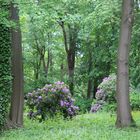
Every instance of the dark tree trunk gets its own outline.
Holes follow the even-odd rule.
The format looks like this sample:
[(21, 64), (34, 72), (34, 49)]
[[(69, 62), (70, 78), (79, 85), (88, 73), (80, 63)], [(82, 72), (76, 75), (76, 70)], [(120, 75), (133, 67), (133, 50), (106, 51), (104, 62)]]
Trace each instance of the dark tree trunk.
[(88, 83), (87, 96), (88, 99), (92, 98), (92, 93), (91, 95), (92, 91), (92, 81), (89, 77)]
[(118, 60), (117, 79), (117, 117), (116, 126), (119, 127), (127, 127), (132, 125), (133, 123), (134, 125), (133, 120), (131, 114), (130, 104), (129, 97), (129, 72), (128, 68), (129, 52), (129, 48), (131, 39), (131, 35), (133, 16), (133, 7), (134, 1), (132, 0), (123, 0), (122, 12), (121, 29), (120, 34), (120, 38), (118, 54)]
[[(34, 74), (35, 80), (38, 80), (39, 78), (39, 74), (41, 66), (41, 56), (40, 58), (35, 60), (38, 62), (35, 62), (34, 67)], [(37, 59), (39, 57), (37, 54)]]
[(91, 48), (90, 43), (87, 43), (87, 46), (89, 50), (87, 51), (89, 51), (88, 54), (88, 83), (87, 94), (87, 98), (90, 98), (88, 99), (92, 98), (92, 92), (93, 84), (93, 80), (90, 74), (92, 70), (92, 52)]
[(15, 8), (13, 4), (11, 4), (11, 16), (12, 20), (16, 22), (18, 26), (16, 29), (12, 29), (11, 31), (11, 35), (12, 51), (12, 69), (13, 81), (11, 103), (11, 105), (9, 117), (9, 123), (10, 127), (22, 127), (23, 125), (23, 106), (24, 102), (23, 85), (23, 72), (22, 59), (22, 55), (21, 38), (21, 32), (19, 26), (19, 21), (18, 10), (16, 6)]
[(95, 77), (93, 84), (94, 88), (93, 86), (93, 97), (95, 100), (96, 96), (95, 98), (98, 86), (98, 83), (96, 78)]
[(62, 61), (62, 64), (60, 66), (60, 78), (62, 82), (64, 79), (64, 65)]
[(48, 49), (48, 56), (47, 63), (46, 65), (45, 58), (45, 51), (44, 54), (40, 57), (42, 57), (43, 68), (44, 70), (45, 76), (47, 79), (48, 73), (50, 62), (50, 49)]
[(64, 39), (64, 43), (65, 49), (67, 56), (68, 69), (69, 81), (69, 88), (72, 95), (74, 95), (74, 77), (75, 61), (75, 52), (76, 48), (77, 36), (77, 28), (75, 27), (72, 28), (69, 24), (68, 27), (68, 35), (67, 35), (65, 27), (64, 22), (60, 20), (59, 23), (60, 27), (61, 26), (63, 34)]
[(53, 74), (53, 64), (54, 66), (53, 59), (53, 55), (51, 49), (50, 51), (50, 55), (49, 62), (50, 60), (49, 65), (49, 69), (50, 75), (52, 78)]
[(70, 49), (67, 55), (68, 65), (69, 81), (69, 88), (71, 92), (72, 95), (74, 95), (74, 74), (75, 60), (75, 51), (71, 50)]

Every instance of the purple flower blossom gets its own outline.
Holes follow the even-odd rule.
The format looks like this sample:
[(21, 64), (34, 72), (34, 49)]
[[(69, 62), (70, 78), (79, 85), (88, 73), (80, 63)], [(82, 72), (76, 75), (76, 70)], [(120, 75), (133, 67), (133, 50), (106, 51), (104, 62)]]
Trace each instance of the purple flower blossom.
[(61, 99), (60, 104), (60, 106), (63, 107), (67, 107), (71, 106), (71, 103), (67, 101), (62, 101)]
[(69, 93), (69, 89), (66, 87), (65, 86), (62, 90), (62, 92), (66, 94)]
[(79, 107), (75, 106), (73, 106), (74, 111), (75, 110), (79, 110)]
[(96, 93), (96, 98), (98, 99), (102, 99), (104, 97), (104, 93), (105, 94), (103, 89), (98, 89)]
[(44, 86), (43, 91), (47, 92), (49, 90), (47, 89), (49, 88), (45, 87)]
[(61, 100), (60, 102), (60, 106), (63, 107), (64, 105), (64, 101)]
[(103, 80), (103, 82), (107, 82), (109, 80), (108, 77), (105, 77)]
[(74, 115), (74, 113), (71, 108), (68, 108), (67, 110), (69, 114), (70, 115)]
[(56, 90), (57, 89), (53, 88), (52, 87), (51, 92), (55, 93), (53, 92), (56, 92)]
[(28, 93), (28, 96), (32, 96), (32, 93)]
[(101, 107), (103, 105), (98, 104), (94, 104), (91, 108), (90, 112), (94, 112), (93, 113), (98, 111)]
[(46, 84), (44, 88), (48, 88), (52, 87), (52, 84)]
[(42, 96), (39, 96), (38, 99), (41, 100), (42, 98)]
[(63, 85), (64, 83), (65, 82), (58, 81), (54, 83), (57, 85)]

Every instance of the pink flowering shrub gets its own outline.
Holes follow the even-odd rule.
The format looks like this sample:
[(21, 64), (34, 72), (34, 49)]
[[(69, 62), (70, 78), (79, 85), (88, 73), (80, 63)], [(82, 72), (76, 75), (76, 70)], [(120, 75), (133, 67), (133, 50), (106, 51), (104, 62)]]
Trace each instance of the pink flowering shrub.
[(32, 118), (39, 118), (41, 121), (44, 120), (49, 117), (52, 117), (58, 113), (61, 113), (66, 119), (66, 117), (70, 117), (70, 118), (77, 114), (77, 112), (79, 109), (78, 107), (74, 105), (74, 101), (71, 96), (69, 89), (63, 82), (57, 81), (59, 82), (57, 82), (53, 84), (49, 84), (45, 85), (42, 89), (37, 89), (37, 90), (27, 94), (27, 106), (28, 106), (30, 110), (28, 114), (29, 117)]

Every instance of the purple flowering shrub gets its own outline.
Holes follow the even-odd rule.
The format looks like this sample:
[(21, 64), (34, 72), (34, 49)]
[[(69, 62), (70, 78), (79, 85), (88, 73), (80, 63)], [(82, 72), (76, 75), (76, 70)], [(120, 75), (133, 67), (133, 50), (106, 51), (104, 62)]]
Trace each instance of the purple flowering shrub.
[(115, 92), (116, 94), (116, 75), (114, 74), (110, 75), (109, 76), (104, 78), (102, 82), (99, 84), (98, 89), (96, 93), (96, 100), (94, 100), (94, 102), (91, 108), (91, 112), (96, 112), (102, 108), (104, 104), (105, 107), (105, 105), (109, 107), (109, 110), (112, 109), (114, 110), (116, 107), (115, 102), (116, 104)]
[[(110, 76), (104, 78), (103, 81), (99, 84), (98, 89), (96, 93), (96, 100), (93, 101), (93, 104), (91, 108), (90, 112), (96, 112), (102, 108), (103, 108), (108, 111), (115, 111), (117, 107), (116, 102), (116, 95), (115, 97), (116, 91), (116, 75), (114, 74), (113, 74), (109, 75)], [(132, 105), (130, 106), (133, 108), (135, 108), (133, 103), (135, 102), (133, 97), (135, 97), (134, 91), (135, 91), (133, 86), (130, 82), (130, 88), (129, 86), (130, 94), (130, 100)]]
[(70, 118), (77, 114), (77, 112), (79, 109), (78, 107), (74, 105), (74, 99), (72, 99), (70, 92), (67, 86), (62, 82), (59, 81), (53, 84), (49, 84), (45, 85), (42, 89), (37, 89), (37, 90), (27, 94), (27, 106), (28, 106), (30, 110), (28, 114), (29, 117), (32, 118), (39, 118), (41, 121), (46, 119), (48, 117), (52, 117), (56, 115), (57, 113), (61, 113), (65, 118), (70, 117)]
[(113, 75), (109, 75), (108, 77), (105, 77), (98, 87), (98, 89), (96, 93), (96, 99), (99, 100), (104, 100), (110, 103), (115, 101), (116, 86), (116, 75), (115, 74), (111, 74)]

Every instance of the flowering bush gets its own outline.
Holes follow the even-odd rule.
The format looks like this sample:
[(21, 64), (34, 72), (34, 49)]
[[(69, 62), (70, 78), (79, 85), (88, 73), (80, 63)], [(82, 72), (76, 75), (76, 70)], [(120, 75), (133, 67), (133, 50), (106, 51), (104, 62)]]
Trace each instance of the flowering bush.
[[(107, 77), (106, 76), (98, 87), (98, 89), (96, 93), (96, 100), (94, 100), (93, 104), (90, 111), (92, 112), (96, 112), (103, 107), (104, 108), (108, 111), (112, 111), (116, 110), (117, 105), (116, 104), (116, 96), (115, 98), (116, 90), (116, 75), (114, 74), (112, 74)], [(130, 93), (131, 105), (132, 109), (135, 108), (136, 103), (133, 97), (135, 97), (134, 90), (131, 84), (130, 85)], [(138, 109), (138, 104), (137, 107)]]
[(57, 114), (58, 113), (62, 113), (62, 114), (65, 118), (67, 117), (71, 117), (75, 115), (79, 109), (77, 106), (74, 106), (74, 101), (71, 97), (70, 91), (69, 90), (67, 86), (62, 82), (59, 81), (53, 84), (49, 84), (45, 85), (42, 89), (37, 89), (37, 90), (27, 94), (27, 106), (29, 107), (30, 111), (28, 114), (29, 117), (32, 118), (40, 118), (41, 121), (46, 119), (47, 117), (51, 117)]
[(113, 74), (109, 76), (104, 78), (102, 82), (98, 87), (98, 89), (96, 93), (96, 99), (99, 100), (104, 100), (110, 103), (115, 101), (115, 96), (114, 96), (116, 92), (116, 75)]
[(101, 109), (103, 105), (107, 105), (110, 111), (110, 109), (114, 109), (113, 110), (117, 107), (115, 105), (116, 99), (115, 100), (116, 87), (116, 76), (117, 75), (113, 74), (109, 76), (104, 78), (100, 85), (99, 84), (98, 89), (96, 93), (96, 102), (95, 100), (91, 108), (91, 112), (96, 112), (100, 109)]

